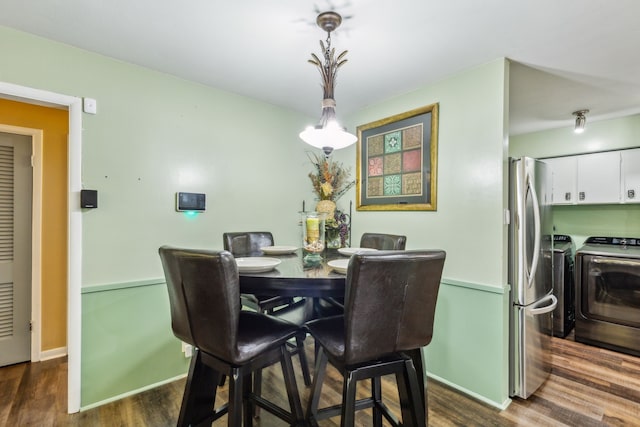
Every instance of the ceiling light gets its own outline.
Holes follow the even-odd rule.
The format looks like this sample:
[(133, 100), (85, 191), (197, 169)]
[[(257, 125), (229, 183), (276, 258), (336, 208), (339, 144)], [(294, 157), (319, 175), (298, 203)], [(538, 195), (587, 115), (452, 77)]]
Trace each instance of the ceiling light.
[(338, 28), (342, 22), (342, 18), (338, 13), (332, 11), (319, 14), (315, 23), (327, 33), (326, 46), (321, 39), (320, 44), (324, 61), (323, 63), (316, 55), (312, 53), (309, 62), (317, 66), (321, 74), (324, 97), (323, 96), (321, 117), (316, 127), (310, 126), (299, 134), (300, 138), (308, 144), (323, 150), (328, 157), (334, 150), (346, 147), (356, 142), (357, 137), (349, 132), (337, 121), (335, 111), (336, 103), (334, 97), (334, 89), (338, 68), (348, 62), (345, 58), (347, 51), (345, 50), (336, 57), (335, 50), (331, 48), (331, 32)]
[(579, 110), (572, 113), (572, 114), (576, 116), (574, 132), (579, 134), (583, 132), (584, 132), (585, 125), (586, 123), (586, 119), (585, 114), (589, 113), (589, 109), (585, 109), (583, 110)]

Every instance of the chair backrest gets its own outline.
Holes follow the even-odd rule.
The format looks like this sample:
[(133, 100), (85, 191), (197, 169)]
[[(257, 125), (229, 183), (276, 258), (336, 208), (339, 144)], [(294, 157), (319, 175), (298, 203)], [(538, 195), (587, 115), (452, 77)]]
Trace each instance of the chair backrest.
[(173, 332), (176, 337), (185, 342), (193, 345), (208, 353), (227, 360), (234, 360), (237, 353), (237, 334), (241, 307), (240, 300), (237, 266), (231, 253), (227, 251), (215, 251), (184, 249), (162, 246), (159, 250), (168, 289)]
[(404, 250), (406, 245), (406, 236), (402, 235), (398, 235), (375, 233), (365, 233), (361, 236), (360, 247), (367, 248), (372, 248), (380, 250)]
[(224, 249), (230, 252), (235, 256), (241, 256), (256, 255), (260, 253), (260, 247), (274, 246), (274, 240), (271, 232), (227, 232), (223, 234), (223, 239)]
[(446, 253), (440, 250), (426, 250), (424, 251), (383, 251), (372, 253), (363, 253), (352, 256), (348, 268), (345, 301), (345, 363), (350, 364), (362, 362), (384, 355), (418, 348), (428, 345), (432, 340), (435, 309)]

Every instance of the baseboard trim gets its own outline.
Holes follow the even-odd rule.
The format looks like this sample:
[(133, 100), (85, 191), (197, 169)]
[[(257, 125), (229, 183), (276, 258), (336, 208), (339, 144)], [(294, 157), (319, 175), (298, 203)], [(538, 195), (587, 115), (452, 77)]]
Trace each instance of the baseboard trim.
[(476, 399), (491, 406), (501, 410), (505, 410), (509, 405), (511, 403), (511, 399), (507, 398), (504, 402), (500, 403), (491, 400), (479, 394), (458, 385), (436, 375), (427, 372), (427, 377), (431, 378), (452, 388)]
[(118, 400), (152, 389), (184, 378), (188, 375), (186, 373), (174, 377), (133, 390), (127, 392), (107, 399), (84, 406), (80, 406), (80, 411), (83, 411), (95, 408)]
[(40, 352), (40, 356), (39, 361), (44, 361), (61, 357), (67, 356), (67, 347), (59, 347), (61, 348), (57, 348)]

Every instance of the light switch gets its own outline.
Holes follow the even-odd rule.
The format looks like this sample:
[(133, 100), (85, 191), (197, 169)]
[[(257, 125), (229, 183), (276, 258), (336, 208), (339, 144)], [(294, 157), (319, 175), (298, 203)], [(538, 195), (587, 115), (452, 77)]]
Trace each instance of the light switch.
[(83, 98), (83, 110), (85, 113), (92, 114), (96, 114), (97, 112), (97, 103), (95, 99), (89, 98)]

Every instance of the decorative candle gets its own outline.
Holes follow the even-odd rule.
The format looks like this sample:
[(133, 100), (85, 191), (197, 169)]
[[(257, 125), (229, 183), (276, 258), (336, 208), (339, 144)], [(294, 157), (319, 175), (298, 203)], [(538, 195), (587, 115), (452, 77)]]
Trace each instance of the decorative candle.
[(319, 217), (309, 217), (306, 219), (307, 237), (307, 242), (313, 242), (319, 239)]

